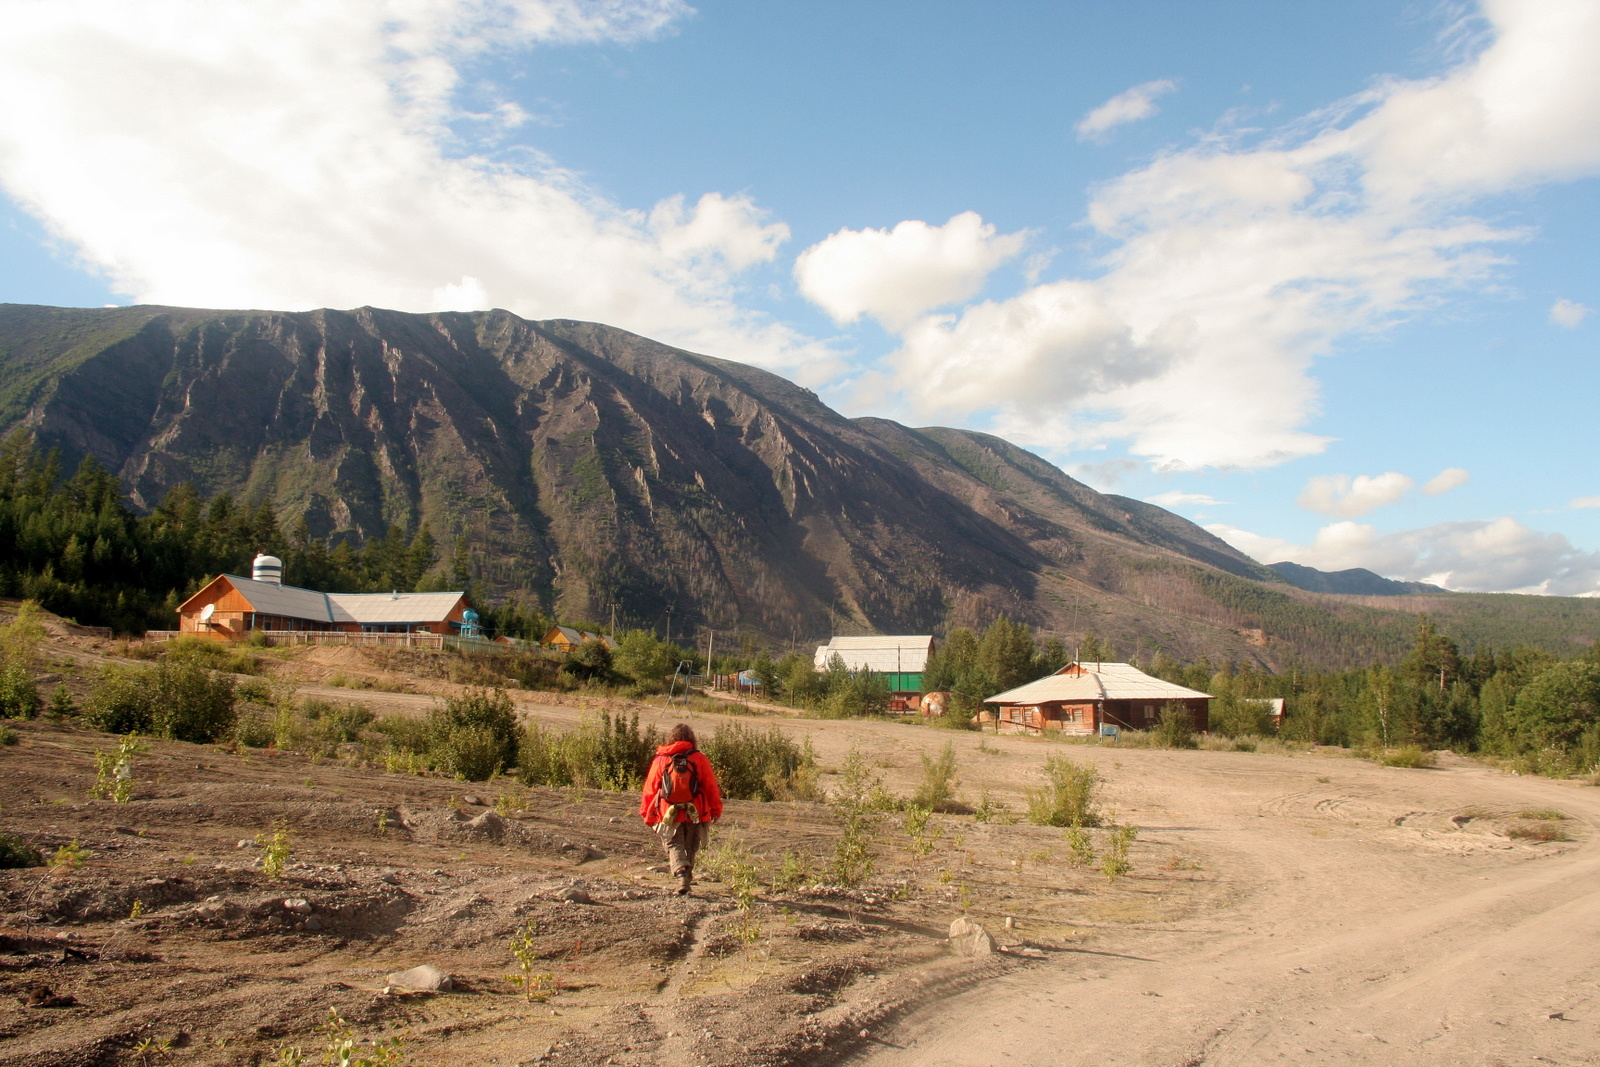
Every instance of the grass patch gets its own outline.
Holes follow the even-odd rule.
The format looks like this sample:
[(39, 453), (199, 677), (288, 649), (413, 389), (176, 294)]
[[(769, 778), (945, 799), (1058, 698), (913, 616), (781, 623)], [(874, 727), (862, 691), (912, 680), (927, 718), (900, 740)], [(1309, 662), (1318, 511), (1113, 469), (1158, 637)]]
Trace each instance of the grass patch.
[(1416, 745), (1408, 745), (1386, 751), (1377, 759), (1383, 766), (1412, 769), (1431, 768), (1437, 766), (1437, 754)]
[(1556, 822), (1533, 822), (1516, 825), (1507, 830), (1507, 836), (1513, 839), (1540, 842), (1562, 842), (1571, 841), (1572, 837)]
[(1539, 809), (1526, 809), (1516, 813), (1518, 818), (1530, 820), (1558, 822), (1569, 818), (1569, 816), (1559, 810), (1547, 808)]

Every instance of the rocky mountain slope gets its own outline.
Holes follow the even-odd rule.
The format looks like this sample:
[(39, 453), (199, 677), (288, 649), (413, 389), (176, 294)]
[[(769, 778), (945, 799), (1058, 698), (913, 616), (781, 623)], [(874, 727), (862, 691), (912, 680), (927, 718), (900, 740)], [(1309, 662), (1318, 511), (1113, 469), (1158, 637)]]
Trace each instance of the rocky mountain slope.
[(523, 590), (567, 616), (663, 628), (670, 608), (676, 635), (707, 626), (789, 644), (835, 632), (939, 632), (952, 625), (982, 625), (1000, 611), (1067, 639), (1091, 627), (1129, 653), (1161, 647), (1178, 656), (1339, 659), (1389, 648), (1395, 613), (1305, 593), (1190, 522), (1149, 504), (1094, 491), (1034, 455), (986, 433), (841, 417), (804, 388), (752, 367), (676, 349), (614, 328), (569, 320), (530, 322), (504, 311), (418, 315), (371, 309), (290, 313), (162, 308), (65, 309), (0, 304), (0, 427), (28, 426), (69, 465), (91, 452), (120, 476), (135, 506), (151, 507), (179, 482), (273, 503), (286, 529), (304, 519), (313, 535), (364, 537), (426, 521), (448, 550), (465, 538), (481, 580), (497, 594)]

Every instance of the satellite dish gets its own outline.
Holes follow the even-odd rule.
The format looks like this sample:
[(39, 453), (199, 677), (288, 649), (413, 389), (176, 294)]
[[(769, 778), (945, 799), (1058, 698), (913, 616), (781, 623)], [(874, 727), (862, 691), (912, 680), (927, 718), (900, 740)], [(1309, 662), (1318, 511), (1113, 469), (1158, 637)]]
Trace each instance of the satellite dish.
[(209, 622), (215, 611), (215, 603), (209, 603), (201, 610), (199, 618), (203, 622)]

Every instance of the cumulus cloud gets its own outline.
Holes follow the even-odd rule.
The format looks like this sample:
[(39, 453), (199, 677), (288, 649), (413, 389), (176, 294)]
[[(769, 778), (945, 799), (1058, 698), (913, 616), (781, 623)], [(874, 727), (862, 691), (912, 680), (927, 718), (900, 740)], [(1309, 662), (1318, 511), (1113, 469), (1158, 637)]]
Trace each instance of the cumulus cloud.
[(1552, 306), (1549, 312), (1549, 318), (1552, 323), (1569, 329), (1576, 329), (1592, 310), (1583, 304), (1562, 298), (1556, 301)]
[(1158, 470), (1265, 466), (1320, 452), (1328, 441), (1303, 429), (1317, 412), (1317, 387), (1310, 368), (1342, 338), (1370, 334), (1493, 278), (1505, 244), (1525, 236), (1466, 213), (1476, 197), (1600, 171), (1600, 7), (1585, 0), (1550, 0), (1535, 5), (1499, 0), (1485, 6), (1494, 31), (1489, 45), (1436, 78), (1388, 81), (1260, 142), (1246, 144), (1224, 132), (1168, 154), (1099, 188), (1088, 210), (1088, 224), (1113, 245), (1097, 278), (1042, 282), (1014, 295), (919, 318), (907, 326), (889, 365), (910, 406), (930, 418), (985, 418), (993, 429), (1013, 439), (1063, 452), (1120, 442)]
[(1358, 475), (1353, 478), (1343, 474), (1316, 476), (1309, 479), (1297, 501), (1300, 506), (1319, 513), (1342, 518), (1355, 517), (1398, 501), (1414, 486), (1413, 479), (1393, 471), (1375, 476)]
[(1172, 80), (1162, 79), (1139, 84), (1114, 96), (1103, 104), (1087, 113), (1075, 128), (1080, 140), (1098, 139), (1115, 127), (1151, 117), (1159, 110), (1155, 104), (1157, 98), (1173, 91), (1177, 87)]
[(1319, 529), (1311, 545), (1298, 545), (1220, 524), (1207, 525), (1207, 529), (1262, 563), (1291, 561), (1328, 572), (1361, 567), (1389, 577), (1439, 585), (1451, 590), (1585, 596), (1600, 595), (1600, 553), (1580, 551), (1561, 534), (1537, 532), (1508, 517), (1496, 519), (1448, 522), (1416, 530), (1382, 533), (1372, 526), (1343, 520)]
[(842, 325), (871, 315), (893, 331), (903, 329), (920, 315), (940, 306), (970, 298), (981, 290), (991, 272), (1024, 249), (1026, 233), (1000, 235), (974, 211), (956, 215), (939, 227), (917, 220), (902, 221), (891, 230), (839, 230), (800, 254), (793, 270), (802, 293)]
[(746, 197), (707, 193), (690, 206), (675, 196), (645, 212), (617, 205), (547, 159), (488, 140), (526, 118), (513, 104), (466, 112), (457, 104), (475, 62), (491, 53), (594, 41), (637, 41), (660, 34), (691, 9), (679, 0), (239, 0), (213, 5), (174, 0), (57, 0), (8, 6), (0, 50), (0, 112), (0, 184), (120, 292), (140, 302), (291, 309), (372, 304), (414, 311), (502, 306), (525, 315), (596, 319), (725, 356), (782, 366), (827, 355), (795, 332), (744, 312), (737, 303), (739, 272), (772, 259), (789, 232)]
[(1422, 485), (1420, 491), (1424, 494), (1430, 496), (1438, 496), (1449, 492), (1467, 483), (1470, 479), (1470, 474), (1463, 468), (1447, 468)]
[(1573, 509), (1595, 508), (1600, 506), (1600, 495), (1573, 498), (1569, 503), (1569, 507)]
[(1187, 506), (1215, 506), (1227, 503), (1216, 499), (1206, 494), (1191, 493), (1178, 490), (1172, 490), (1145, 498), (1146, 502), (1168, 509)]

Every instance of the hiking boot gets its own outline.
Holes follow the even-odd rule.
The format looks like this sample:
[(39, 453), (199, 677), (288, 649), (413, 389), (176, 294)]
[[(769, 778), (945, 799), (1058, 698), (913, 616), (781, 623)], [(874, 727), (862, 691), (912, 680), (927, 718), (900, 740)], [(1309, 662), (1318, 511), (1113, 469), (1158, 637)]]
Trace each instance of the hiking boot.
[(693, 883), (692, 872), (687, 869), (678, 873), (680, 883), (679, 887), (676, 891), (677, 895), (684, 896), (689, 894), (692, 883)]

